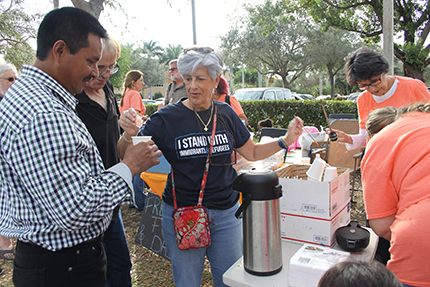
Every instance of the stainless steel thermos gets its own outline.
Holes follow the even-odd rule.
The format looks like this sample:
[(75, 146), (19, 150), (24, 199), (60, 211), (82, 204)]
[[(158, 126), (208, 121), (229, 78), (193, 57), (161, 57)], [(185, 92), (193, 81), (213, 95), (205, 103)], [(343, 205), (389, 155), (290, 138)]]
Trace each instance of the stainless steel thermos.
[(244, 253), (243, 257), (245, 270), (250, 274), (263, 276), (272, 275), (278, 273), (282, 268), (282, 258), (279, 203), (278, 200), (282, 195), (282, 189), (277, 175), (274, 171), (263, 169), (265, 170), (251, 170), (241, 174), (236, 179), (233, 184), (233, 188), (242, 193), (242, 204), (235, 214), (239, 218), (243, 213), (243, 227)]

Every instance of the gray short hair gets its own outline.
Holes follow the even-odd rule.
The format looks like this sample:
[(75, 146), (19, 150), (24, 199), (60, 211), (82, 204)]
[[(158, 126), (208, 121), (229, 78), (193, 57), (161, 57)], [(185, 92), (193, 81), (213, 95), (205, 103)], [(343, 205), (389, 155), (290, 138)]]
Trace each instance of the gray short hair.
[(15, 66), (9, 63), (3, 62), (1, 63), (0, 64), (0, 77), (4, 75), (3, 74), (7, 71), (11, 70), (15, 72), (16, 75), (18, 75), (18, 74), (17, 70)]
[(199, 65), (206, 68), (210, 77), (215, 81), (217, 77), (222, 74), (223, 64), (223, 54), (219, 51), (214, 51), (210, 53), (201, 53), (191, 50), (181, 54), (178, 59), (178, 70), (182, 77), (185, 77), (185, 75), (192, 75)]

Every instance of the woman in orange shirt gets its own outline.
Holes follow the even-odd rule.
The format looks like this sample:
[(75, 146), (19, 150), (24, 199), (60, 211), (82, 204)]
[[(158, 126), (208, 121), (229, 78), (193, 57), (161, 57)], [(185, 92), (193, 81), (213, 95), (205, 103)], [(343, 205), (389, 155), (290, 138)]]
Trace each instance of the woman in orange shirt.
[(139, 92), (143, 87), (145, 83), (144, 84), (143, 77), (143, 73), (137, 70), (132, 70), (127, 73), (125, 78), (124, 87), (124, 94), (122, 99), (120, 103), (120, 113), (122, 113), (130, 108), (134, 109), (139, 113), (142, 118), (146, 111), (146, 109), (142, 101), (142, 98)]
[[(146, 111), (146, 108), (142, 102), (142, 98), (139, 92), (145, 84), (143, 80), (143, 73), (138, 70), (130, 70), (126, 75), (124, 85), (124, 94), (122, 99), (120, 103), (120, 109), (121, 116), (125, 110), (126, 111), (131, 108), (135, 109), (139, 116), (140, 116), (144, 122), (147, 119), (144, 115)], [(135, 192), (135, 204), (138, 210), (143, 210), (146, 200), (146, 194), (144, 193), (145, 183), (141, 178), (140, 175), (136, 175), (133, 179), (133, 185)], [(131, 208), (135, 206), (130, 205)]]
[(392, 75), (388, 75), (389, 64), (387, 60), (379, 53), (367, 47), (363, 47), (349, 55), (345, 65), (345, 70), (347, 78), (348, 84), (359, 87), (358, 88), (364, 92), (358, 97), (357, 102), (360, 126), (360, 133), (355, 135), (350, 135), (338, 130), (334, 130), (338, 135), (338, 141), (346, 143), (346, 147), (348, 150), (365, 147), (367, 139), (365, 124), (368, 116), (371, 111), (388, 106), (396, 107), (400, 107), (419, 102), (426, 102), (430, 101), (430, 93), (423, 82), (417, 79)]
[(430, 104), (417, 104), (401, 108), (387, 107), (370, 112), (366, 126), (370, 138), (362, 165), (363, 194), (367, 217), (371, 227), (376, 234), (390, 241), (391, 245), (390, 249), (391, 257), (387, 264), (388, 268), (397, 276), (404, 286), (413, 286), (430, 287), (430, 275), (428, 261), (430, 254), (428, 244), (430, 237), (428, 230), (428, 219), (430, 215), (430, 191), (428, 187), (430, 176), (428, 171), (430, 156), (430, 147), (426, 140), (430, 132)]
[(229, 93), (229, 86), (227, 81), (222, 75), (218, 84), (213, 94), (213, 99), (219, 101), (228, 103), (233, 109), (239, 117), (241, 120), (245, 122), (245, 126), (248, 126), (248, 120), (240, 104), (236, 98), (231, 96), (228, 96), (229, 101), (226, 101), (227, 96)]

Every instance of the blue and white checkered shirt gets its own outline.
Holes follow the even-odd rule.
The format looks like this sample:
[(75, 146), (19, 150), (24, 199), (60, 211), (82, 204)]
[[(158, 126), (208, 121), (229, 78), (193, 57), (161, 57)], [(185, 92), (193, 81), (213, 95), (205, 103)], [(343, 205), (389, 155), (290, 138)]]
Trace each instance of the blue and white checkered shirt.
[(54, 251), (73, 246), (94, 238), (103, 233), (109, 225), (113, 210), (131, 190), (131, 172), (125, 164), (120, 163), (108, 170), (104, 170), (103, 163), (92, 137), (75, 112), (77, 100), (52, 78), (42, 71), (34, 67), (24, 66), (21, 76), (8, 91), (0, 106), (0, 234), (6, 237), (17, 238), (25, 242), (31, 242), (49, 250)]

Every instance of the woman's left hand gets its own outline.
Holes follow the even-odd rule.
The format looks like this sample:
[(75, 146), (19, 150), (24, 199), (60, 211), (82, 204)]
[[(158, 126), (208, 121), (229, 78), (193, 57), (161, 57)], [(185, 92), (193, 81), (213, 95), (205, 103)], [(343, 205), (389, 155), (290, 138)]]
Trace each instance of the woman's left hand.
[(285, 137), (286, 142), (290, 145), (294, 143), (302, 133), (303, 131), (303, 120), (299, 117), (295, 116), (293, 120), (291, 120), (289, 124), (287, 133)]

